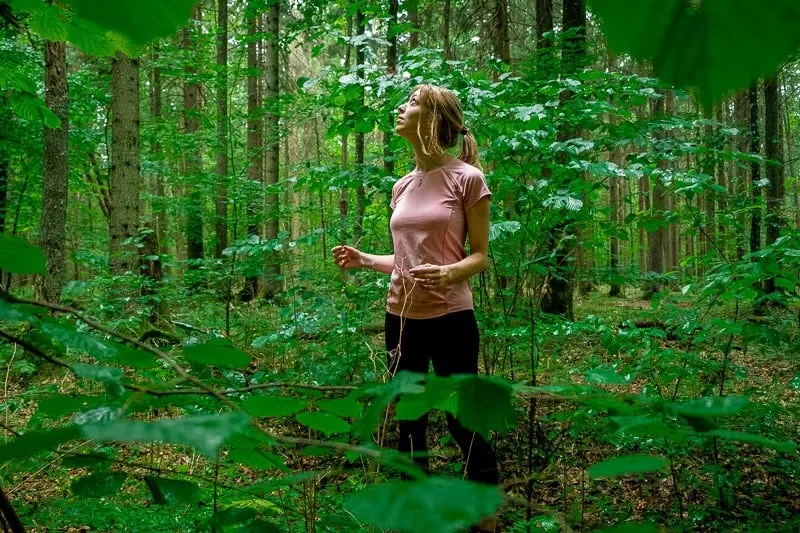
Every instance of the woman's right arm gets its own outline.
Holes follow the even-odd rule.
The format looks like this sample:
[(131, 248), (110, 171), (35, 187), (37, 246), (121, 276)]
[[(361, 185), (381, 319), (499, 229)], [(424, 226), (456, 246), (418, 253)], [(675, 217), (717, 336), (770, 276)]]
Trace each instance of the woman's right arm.
[(341, 269), (366, 268), (371, 269), (382, 273), (391, 274), (394, 268), (394, 255), (379, 255), (369, 254), (349, 246), (337, 246), (332, 249), (332, 253), (337, 264)]

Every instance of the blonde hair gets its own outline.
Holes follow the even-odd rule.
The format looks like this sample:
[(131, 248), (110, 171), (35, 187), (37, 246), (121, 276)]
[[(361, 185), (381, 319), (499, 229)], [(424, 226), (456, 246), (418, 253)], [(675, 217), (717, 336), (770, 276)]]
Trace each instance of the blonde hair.
[[(461, 102), (453, 91), (445, 88), (429, 84), (423, 84), (413, 88), (412, 93), (419, 91), (418, 98), (424, 114), (425, 120), (419, 121), (417, 133), (422, 141), (422, 148), (425, 155), (436, 154), (442, 154), (444, 150), (456, 146), (459, 134), (463, 135), (461, 149), (458, 159), (479, 168), (477, 143), (471, 131), (465, 126), (464, 122)], [(427, 135), (423, 135), (421, 129), (426, 122), (428, 126)]]

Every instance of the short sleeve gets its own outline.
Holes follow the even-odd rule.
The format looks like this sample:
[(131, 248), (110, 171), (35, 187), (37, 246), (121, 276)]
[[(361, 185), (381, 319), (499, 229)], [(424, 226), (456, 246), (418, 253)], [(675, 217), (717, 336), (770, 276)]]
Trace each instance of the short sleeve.
[(468, 210), (476, 204), (482, 198), (491, 196), (491, 194), (486, 183), (484, 175), (480, 172), (466, 174), (464, 184), (464, 196), (463, 200), (465, 210)]
[(398, 182), (396, 182), (393, 186), (392, 188), (390, 204), (390, 208), (394, 211), (396, 207), (397, 193), (398, 186)]

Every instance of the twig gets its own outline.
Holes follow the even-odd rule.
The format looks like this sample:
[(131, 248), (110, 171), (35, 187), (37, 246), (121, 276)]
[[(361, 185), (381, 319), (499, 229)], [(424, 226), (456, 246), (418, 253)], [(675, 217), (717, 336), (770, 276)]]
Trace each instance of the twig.
[[(279, 382), (273, 383), (260, 384), (242, 388), (234, 389), (227, 389), (219, 392), (225, 395), (244, 393), (265, 389), (278, 388), (297, 388), (321, 391), (348, 391), (357, 390), (356, 386), (321, 386), (308, 384)], [(202, 389), (185, 389), (163, 390), (155, 390), (133, 385), (126, 385), (126, 387), (132, 390), (159, 397), (165, 396), (186, 395), (209, 395), (209, 391)]]

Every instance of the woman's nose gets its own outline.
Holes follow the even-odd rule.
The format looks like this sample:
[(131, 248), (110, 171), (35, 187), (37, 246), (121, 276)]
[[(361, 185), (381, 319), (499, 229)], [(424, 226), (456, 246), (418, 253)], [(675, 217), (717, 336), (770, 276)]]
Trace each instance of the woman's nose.
[(398, 108), (398, 112), (400, 113), (404, 113), (406, 108), (405, 104), (403, 105), (402, 105)]

